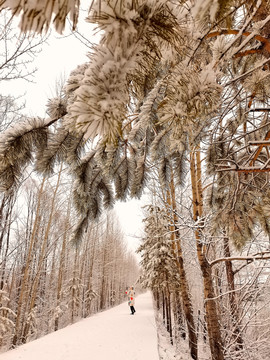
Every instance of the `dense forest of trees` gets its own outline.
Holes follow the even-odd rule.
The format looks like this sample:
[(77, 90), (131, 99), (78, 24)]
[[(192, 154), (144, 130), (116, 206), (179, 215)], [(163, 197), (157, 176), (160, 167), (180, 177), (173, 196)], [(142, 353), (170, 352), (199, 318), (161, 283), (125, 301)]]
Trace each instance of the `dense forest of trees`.
[[(270, 214), (269, 152), (270, 136), (269, 107), (270, 1), (206, 0), (96, 0), (91, 2), (87, 21), (100, 29), (100, 42), (93, 46), (87, 63), (79, 65), (70, 75), (60, 95), (48, 101), (48, 119), (25, 118), (3, 132), (0, 137), (0, 182), (4, 197), (2, 223), (6, 225), (13, 214), (10, 210), (31, 164), (42, 179), (32, 229), (26, 239), (23, 275), (20, 286), (22, 295), (18, 295), (14, 343), (31, 332), (33, 313), (39, 298), (38, 287), (44, 273), (41, 261), (45, 256), (54, 227), (54, 216), (47, 216), (47, 225), (40, 227), (38, 222), (42, 217), (42, 195), (46, 188), (52, 202), (49, 214), (56, 210), (57, 183), (48, 191), (48, 179), (57, 173), (59, 179), (63, 170), (73, 184), (71, 209), (73, 242), (79, 246), (72, 265), (80, 263), (79, 254), (88, 259), (89, 251), (83, 250), (87, 243), (85, 237), (94, 224), (116, 201), (134, 197), (140, 198), (146, 186), (151, 189), (152, 201), (146, 208), (145, 235), (139, 250), (142, 256), (142, 284), (152, 289), (158, 310), (163, 318), (172, 344), (185, 338), (188, 343), (192, 359), (269, 359), (269, 308)], [(79, 1), (71, 1), (63, 8), (54, 0), (43, 0), (42, 2), (2, 1), (0, 8), (9, 7), (11, 14), (20, 15), (22, 32), (42, 32), (52, 24), (60, 33), (64, 28), (67, 15), (71, 16), (74, 28), (78, 22)], [(32, 257), (36, 231), (43, 231), (29, 303), (29, 319), (22, 329), (23, 298), (28, 290), (23, 280), (31, 275), (33, 268), (27, 266)], [(52, 270), (59, 243), (46, 264)], [(80, 302), (76, 299), (69, 309), (75, 309)], [(9, 233), (4, 230), (3, 235), (9, 243)], [(11, 310), (7, 322), (15, 315)], [(3, 298), (6, 302), (9, 296), (3, 292)], [(97, 258), (102, 261), (107, 251)], [(77, 314), (71, 311), (70, 319)]]
[(1, 218), (4, 225), (1, 229), (0, 258), (0, 318), (1, 322), (0, 335), (2, 350), (21, 344), (40, 336), (56, 330), (87, 316), (125, 301), (125, 287), (135, 282), (138, 275), (138, 265), (134, 255), (127, 250), (123, 235), (113, 213), (109, 213), (98, 222), (92, 223), (84, 234), (81, 245), (75, 245), (70, 242), (70, 235), (76, 216), (67, 195), (72, 187), (70, 183), (60, 184), (61, 172), (60, 170), (55, 181), (44, 178), (40, 180), (29, 179), (20, 189), (21, 194), (16, 193), (10, 198), (3, 197), (1, 201)]

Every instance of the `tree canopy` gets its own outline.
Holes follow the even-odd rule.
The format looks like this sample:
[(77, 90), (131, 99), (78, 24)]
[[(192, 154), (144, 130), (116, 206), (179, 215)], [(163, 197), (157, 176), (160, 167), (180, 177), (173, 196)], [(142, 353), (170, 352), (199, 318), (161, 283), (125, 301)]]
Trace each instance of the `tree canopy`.
[[(127, 196), (140, 197), (154, 163), (158, 165), (161, 183), (166, 187), (172, 172), (180, 185), (183, 178), (187, 151), (199, 148), (207, 154), (207, 171), (215, 179), (209, 195), (209, 205), (216, 209), (218, 227), (227, 219), (231, 219), (228, 231), (240, 247), (244, 240), (252, 235), (253, 223), (258, 221), (268, 233), (268, 187), (269, 156), (267, 148), (270, 135), (268, 116), (269, 74), (269, 3), (265, 1), (200, 1), (100, 0), (91, 2), (90, 12), (87, 21), (95, 24), (100, 31), (101, 37), (99, 44), (93, 46), (88, 63), (80, 65), (70, 75), (62, 95), (48, 101), (48, 119), (26, 119), (1, 135), (1, 188), (7, 191), (19, 182), (22, 170), (29, 161), (34, 161), (37, 172), (52, 174), (55, 164), (65, 160), (75, 180), (74, 197), (78, 212), (81, 216), (79, 234), (89, 218), (95, 218), (101, 212), (102, 204), (106, 207), (112, 206), (115, 199), (125, 200)], [(49, 22), (54, 12), (63, 26), (67, 13), (78, 14), (78, 1), (70, 1), (62, 17), (58, 17), (59, 11), (55, 1), (45, 1), (51, 10), (48, 17)], [(34, 7), (34, 3), (5, 1), (0, 6), (12, 8), (13, 14), (21, 13), (22, 19)], [(41, 31), (45, 20), (38, 22), (42, 12), (31, 12), (34, 21), (25, 30)], [(42, 24), (41, 28), (34, 27), (35, 22)]]

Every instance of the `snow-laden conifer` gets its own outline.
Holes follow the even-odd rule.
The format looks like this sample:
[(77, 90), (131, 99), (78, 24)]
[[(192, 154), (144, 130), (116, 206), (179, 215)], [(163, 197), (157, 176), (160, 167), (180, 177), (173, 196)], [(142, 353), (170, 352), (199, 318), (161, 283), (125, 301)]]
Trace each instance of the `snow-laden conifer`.
[(145, 225), (144, 227), (145, 235), (140, 246), (137, 251), (141, 254), (142, 258), (141, 265), (144, 271), (141, 279), (143, 286), (159, 291), (169, 288), (176, 289), (178, 280), (178, 272), (175, 259), (172, 253), (172, 247), (170, 239), (170, 234), (168, 226), (168, 218), (165, 210), (160, 209), (158, 206), (150, 205), (146, 207), (147, 212), (144, 221)]

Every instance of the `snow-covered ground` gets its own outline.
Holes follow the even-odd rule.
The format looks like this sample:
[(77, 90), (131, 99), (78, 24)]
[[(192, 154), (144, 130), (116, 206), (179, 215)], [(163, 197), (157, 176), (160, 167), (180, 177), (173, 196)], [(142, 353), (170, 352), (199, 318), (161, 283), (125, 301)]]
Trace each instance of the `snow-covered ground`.
[(158, 351), (157, 334), (151, 293), (147, 292), (137, 297), (135, 305), (136, 313), (131, 316), (127, 302), (113, 308), (97, 314), (65, 328), (36, 340), (21, 346), (16, 349), (0, 354), (0, 360), (73, 360), (77, 359), (82, 360), (125, 360), (129, 359), (136, 360), (159, 360)]

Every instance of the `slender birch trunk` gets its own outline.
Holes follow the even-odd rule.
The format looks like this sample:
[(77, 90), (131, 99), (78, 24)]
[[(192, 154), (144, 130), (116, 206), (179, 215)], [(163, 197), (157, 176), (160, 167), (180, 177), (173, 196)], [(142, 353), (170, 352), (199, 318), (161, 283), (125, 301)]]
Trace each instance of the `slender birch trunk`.
[(107, 262), (107, 258), (109, 239), (108, 241), (109, 234), (109, 230), (108, 217), (107, 220), (106, 231), (104, 243), (102, 251), (102, 260), (101, 279), (100, 299), (100, 308), (101, 310), (105, 309), (106, 305), (107, 295), (106, 297), (107, 283), (107, 268), (106, 270)]
[(86, 306), (86, 312), (84, 316), (85, 317), (91, 314), (92, 293), (93, 270), (95, 259), (97, 243), (97, 239), (98, 233), (97, 228), (96, 230), (93, 234), (93, 238), (91, 242), (91, 247), (89, 257), (89, 265), (86, 274), (87, 278), (86, 297), (85, 301), (86, 303), (85, 308)]
[[(59, 268), (57, 280), (57, 286), (56, 303), (56, 307), (59, 308), (61, 303), (62, 297), (62, 293), (63, 279), (64, 273), (66, 266), (66, 247), (68, 231), (70, 218), (71, 208), (71, 204), (72, 198), (70, 193), (68, 204), (67, 213), (65, 221), (63, 237), (60, 258)], [(57, 331), (59, 328), (59, 316), (58, 311), (54, 321), (54, 331)]]
[(72, 299), (71, 300), (71, 324), (73, 324), (75, 319), (77, 307), (77, 289), (76, 282), (78, 281), (77, 278), (79, 262), (79, 258), (78, 256), (79, 252), (78, 251), (78, 247), (76, 247), (75, 257), (73, 271), (72, 285), (71, 294)]
[(166, 318), (165, 303), (165, 297), (164, 290), (162, 290), (162, 313), (163, 317), (162, 315), (163, 321), (164, 326), (166, 323)]

